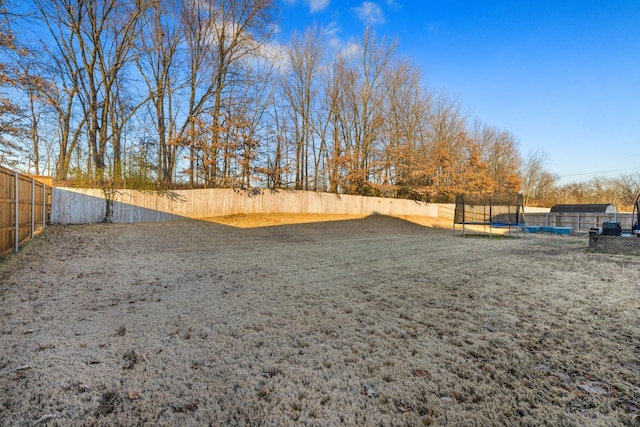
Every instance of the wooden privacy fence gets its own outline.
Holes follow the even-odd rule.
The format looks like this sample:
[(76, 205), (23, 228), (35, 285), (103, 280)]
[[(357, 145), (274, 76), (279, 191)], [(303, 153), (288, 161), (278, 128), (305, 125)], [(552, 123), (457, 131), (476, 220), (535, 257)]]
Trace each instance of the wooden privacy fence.
[(591, 228), (602, 227), (602, 223), (610, 221), (619, 222), (623, 230), (630, 231), (634, 220), (632, 213), (589, 213), (565, 212), (563, 213), (549, 212), (547, 213), (529, 213), (525, 215), (525, 221), (528, 226), (541, 226), (570, 227), (575, 231), (587, 231)]
[[(148, 192), (132, 190), (114, 190), (111, 195), (109, 220), (115, 223), (125, 223), (174, 220), (189, 218), (207, 218), (217, 216), (240, 214), (289, 213), (370, 215), (444, 217), (453, 218), (453, 205), (443, 205), (407, 200), (293, 190), (267, 190), (247, 191), (228, 189), (196, 189), (159, 192)], [(106, 215), (106, 196), (104, 191), (99, 189), (82, 189), (57, 187), (52, 190), (52, 201), (51, 224), (74, 224), (95, 223), (103, 221)]]
[(41, 182), (0, 166), (0, 256), (12, 251), (17, 252), (20, 245), (29, 239), (46, 226), (49, 220), (51, 193), (51, 188)]

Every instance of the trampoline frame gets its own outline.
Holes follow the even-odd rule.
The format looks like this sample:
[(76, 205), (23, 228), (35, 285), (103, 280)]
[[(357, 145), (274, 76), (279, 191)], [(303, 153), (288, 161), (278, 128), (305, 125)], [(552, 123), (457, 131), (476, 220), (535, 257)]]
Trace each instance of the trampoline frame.
[[(454, 233), (456, 232), (456, 224), (462, 225), (462, 236), (465, 237), (466, 225), (483, 226), (485, 235), (488, 226), (489, 230), (489, 237), (491, 238), (493, 234), (493, 228), (503, 228), (508, 227), (507, 235), (511, 236), (511, 229), (514, 227), (518, 230), (525, 232), (524, 209), (524, 198), (521, 192), (516, 194), (502, 195), (479, 195), (475, 194), (460, 195), (456, 196), (456, 200), (453, 225)], [(507, 221), (501, 220), (495, 220), (500, 217), (505, 218), (506, 216)], [(469, 205), (472, 209), (466, 209)], [(477, 209), (480, 206), (482, 210)], [(468, 220), (469, 216), (473, 217)]]

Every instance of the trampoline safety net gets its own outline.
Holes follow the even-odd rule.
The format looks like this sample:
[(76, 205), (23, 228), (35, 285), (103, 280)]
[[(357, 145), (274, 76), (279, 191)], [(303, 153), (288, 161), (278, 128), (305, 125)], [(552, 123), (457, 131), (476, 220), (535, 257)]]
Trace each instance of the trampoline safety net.
[(523, 194), (512, 194), (510, 195), (457, 195), (455, 201), (454, 224), (467, 224), (488, 225), (497, 227), (502, 226), (517, 226), (524, 225), (523, 210)]

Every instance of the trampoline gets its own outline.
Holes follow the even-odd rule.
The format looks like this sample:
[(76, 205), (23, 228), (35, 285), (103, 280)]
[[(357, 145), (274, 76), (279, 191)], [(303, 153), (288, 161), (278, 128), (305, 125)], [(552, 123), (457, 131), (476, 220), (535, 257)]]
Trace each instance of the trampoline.
[(500, 195), (457, 195), (455, 201), (454, 224), (454, 233), (456, 229), (456, 225), (462, 225), (462, 234), (464, 237), (467, 226), (472, 226), (471, 229), (477, 232), (481, 230), (486, 234), (487, 230), (490, 237), (493, 235), (493, 229), (506, 229), (506, 233), (511, 234), (511, 228), (522, 231), (525, 229), (523, 198), (523, 194)]

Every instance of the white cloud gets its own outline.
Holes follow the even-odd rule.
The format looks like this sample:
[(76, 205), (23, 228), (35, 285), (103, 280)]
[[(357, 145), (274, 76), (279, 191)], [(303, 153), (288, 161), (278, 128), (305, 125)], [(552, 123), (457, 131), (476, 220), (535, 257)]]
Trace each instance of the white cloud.
[(283, 31), (283, 29), (280, 24), (281, 23), (275, 22), (271, 24), (270, 25), (270, 33), (273, 35), (277, 35), (282, 33)]
[(324, 10), (325, 9), (329, 6), (330, 0), (308, 0), (307, 2), (311, 13)]
[(328, 44), (333, 48), (337, 48), (341, 44), (340, 37), (341, 29), (338, 25), (336, 21), (332, 21), (326, 26), (321, 28), (321, 32), (322, 36), (326, 39)]
[(285, 6), (295, 6), (300, 3), (304, 6), (308, 7), (310, 13), (312, 13), (324, 10), (330, 6), (330, 0), (300, 0), (302, 1), (296, 0), (281, 0)]
[(373, 24), (384, 23), (385, 19), (384, 15), (380, 6), (376, 3), (368, 1), (364, 1), (361, 6), (354, 8), (360, 20), (370, 25)]
[(339, 33), (341, 32), (341, 29), (336, 21), (331, 21), (330, 23), (323, 27), (322, 28), (322, 34), (326, 37), (333, 38), (337, 38)]
[(361, 45), (352, 41), (350, 41), (343, 47), (339, 53), (342, 57), (347, 59), (356, 57), (361, 51)]
[(262, 45), (259, 51), (261, 57), (273, 66), (276, 72), (281, 74), (285, 72), (288, 67), (288, 63), (287, 59), (286, 48), (284, 45), (276, 43), (269, 43)]

